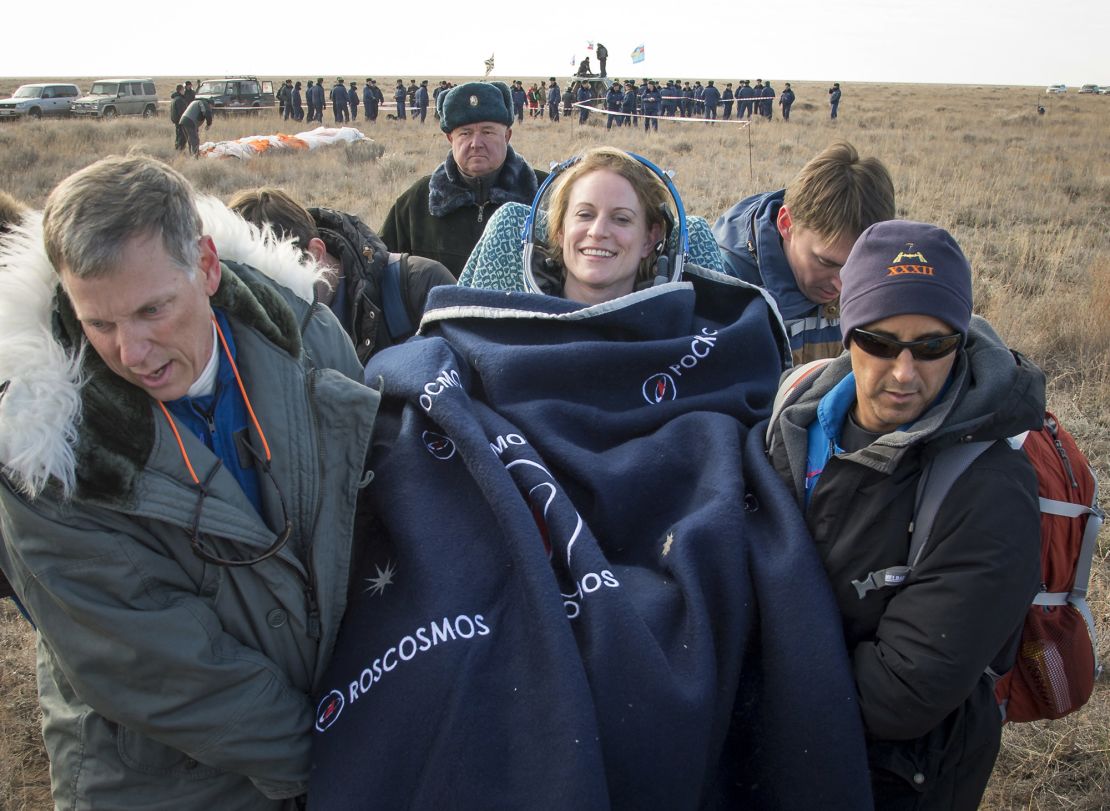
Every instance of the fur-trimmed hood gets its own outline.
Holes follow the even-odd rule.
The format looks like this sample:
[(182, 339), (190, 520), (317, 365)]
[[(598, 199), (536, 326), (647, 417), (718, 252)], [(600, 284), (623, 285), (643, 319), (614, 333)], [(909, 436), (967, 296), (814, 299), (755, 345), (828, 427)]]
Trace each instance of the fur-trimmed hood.
[(429, 184), (429, 212), (436, 217), (442, 217), (466, 205), (479, 206), (487, 202), (496, 207), (508, 202), (531, 204), (538, 189), (536, 174), (530, 165), (508, 145), (504, 163), (494, 179), (480, 179), (477, 186), (469, 185), (465, 180), (452, 154), (448, 153), (447, 157), (431, 176)]
[[(84, 351), (85, 343), (43, 245), (41, 213), (33, 213), (0, 242), (0, 464), (5, 474), (19, 490), (33, 497), (49, 485), (57, 485), (65, 496), (128, 490), (149, 449), (153, 428), (148, 396), (108, 371), (97, 355)], [(290, 305), (298, 300), (310, 305), (319, 271), (289, 240), (282, 241), (243, 220), (215, 198), (202, 196), (197, 199), (205, 233), (212, 237), (225, 269), (212, 303), (233, 313), (295, 356), (301, 351), (299, 323)], [(106, 469), (113, 473), (101, 481)]]

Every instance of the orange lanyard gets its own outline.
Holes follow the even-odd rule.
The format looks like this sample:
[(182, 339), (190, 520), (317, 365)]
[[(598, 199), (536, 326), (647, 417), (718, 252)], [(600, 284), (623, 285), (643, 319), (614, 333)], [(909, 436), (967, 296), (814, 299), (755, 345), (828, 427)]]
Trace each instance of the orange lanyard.
[[(271, 458), (271, 451), (264, 433), (254, 411), (233, 356), (217, 319), (212, 315), (212, 321), (221, 345), (233, 371), (234, 376), (252, 422), (262, 442), (267, 469)], [(179, 431), (170, 413), (162, 401), (157, 401), (171, 428), (186, 466), (195, 483), (200, 486), (201, 482), (194, 469), (189, 458)]]

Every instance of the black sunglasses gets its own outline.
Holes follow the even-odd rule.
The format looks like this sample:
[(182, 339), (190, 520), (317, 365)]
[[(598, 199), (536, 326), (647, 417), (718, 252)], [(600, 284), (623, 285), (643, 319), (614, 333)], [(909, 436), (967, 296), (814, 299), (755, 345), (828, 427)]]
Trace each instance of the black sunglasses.
[(863, 351), (873, 356), (889, 360), (897, 358), (903, 350), (908, 349), (915, 360), (924, 361), (938, 360), (954, 352), (961, 345), (962, 333), (921, 339), (907, 342), (899, 341), (889, 337), (855, 328), (852, 333), (852, 341)]
[[(270, 546), (258, 555), (246, 558), (225, 558), (210, 550), (204, 543), (205, 537), (199, 530), (199, 524), (203, 502), (207, 496), (210, 483), (221, 466), (221, 461), (217, 458), (216, 463), (203, 482), (197, 484), (198, 494), (192, 526), (188, 532), (193, 553), (199, 558), (215, 565), (226, 567), (238, 567), (251, 566), (273, 557), (285, 546), (291, 536), (292, 524), (288, 516), (285, 500), (273, 477), (268, 462), (260, 467), (272, 484), (277, 494), (281, 509), (284, 527)], [(256, 453), (249, 443), (245, 446), (253, 453)]]

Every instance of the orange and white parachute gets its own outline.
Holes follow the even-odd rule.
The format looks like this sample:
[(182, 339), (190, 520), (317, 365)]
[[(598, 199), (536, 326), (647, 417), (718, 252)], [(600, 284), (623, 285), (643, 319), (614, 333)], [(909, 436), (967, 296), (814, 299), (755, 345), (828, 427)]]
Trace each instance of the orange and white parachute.
[(269, 151), (309, 151), (325, 146), (371, 140), (355, 127), (320, 127), (293, 135), (281, 134), (245, 136), (236, 140), (203, 143), (199, 150), (199, 156), (209, 158), (235, 158), (246, 160)]

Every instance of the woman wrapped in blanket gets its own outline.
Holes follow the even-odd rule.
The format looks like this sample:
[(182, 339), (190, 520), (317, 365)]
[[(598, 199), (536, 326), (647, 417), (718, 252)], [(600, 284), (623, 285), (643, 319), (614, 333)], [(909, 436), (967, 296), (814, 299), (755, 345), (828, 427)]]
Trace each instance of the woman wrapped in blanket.
[[(666, 280), (678, 277), (678, 258), (710, 270), (724, 273), (724, 266), (706, 220), (697, 216), (686, 218), (673, 185), (668, 188), (660, 178), (665, 175), (631, 154), (609, 147), (597, 147), (560, 165), (531, 208), (517, 203), (504, 204), (495, 212), (460, 276), (459, 286), (547, 293), (591, 306), (651, 286), (659, 274)], [(528, 231), (522, 250), (521, 231)], [(667, 258), (665, 268), (658, 264), (661, 257)]]
[(369, 807), (674, 811), (715, 808), (870, 809), (863, 733), (835, 602), (799, 511), (763, 453), (758, 423), (767, 417), (789, 352), (775, 306), (759, 289), (716, 271), (720, 257), (705, 223), (687, 218), (669, 177), (639, 158), (601, 147), (561, 166), (532, 207), (506, 203), (496, 211), (468, 264), (470, 286), (434, 287), (416, 337), (373, 356), (365, 379), (382, 391), (363, 506), (370, 519), (330, 669), (319, 690), (310, 808), (320, 811)]

